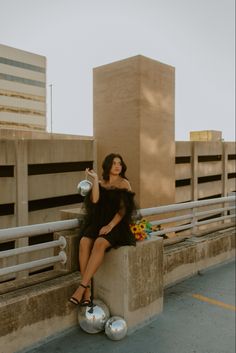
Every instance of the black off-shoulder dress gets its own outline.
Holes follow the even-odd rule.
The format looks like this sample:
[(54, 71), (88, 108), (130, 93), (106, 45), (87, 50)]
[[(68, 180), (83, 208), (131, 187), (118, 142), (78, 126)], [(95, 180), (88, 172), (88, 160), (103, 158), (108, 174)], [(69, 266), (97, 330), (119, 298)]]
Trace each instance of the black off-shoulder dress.
[(87, 213), (84, 220), (84, 224), (81, 230), (81, 236), (88, 237), (94, 239), (98, 238), (100, 229), (112, 220), (116, 213), (120, 213), (122, 217), (121, 221), (106, 235), (101, 235), (99, 236), (104, 238), (115, 248), (126, 245), (136, 245), (135, 237), (131, 231), (129, 225), (131, 221), (132, 215), (136, 208), (134, 200), (135, 193), (131, 192), (126, 189), (115, 188), (105, 188), (99, 184), (99, 199), (97, 203), (91, 203), (91, 192), (86, 196), (84, 202)]

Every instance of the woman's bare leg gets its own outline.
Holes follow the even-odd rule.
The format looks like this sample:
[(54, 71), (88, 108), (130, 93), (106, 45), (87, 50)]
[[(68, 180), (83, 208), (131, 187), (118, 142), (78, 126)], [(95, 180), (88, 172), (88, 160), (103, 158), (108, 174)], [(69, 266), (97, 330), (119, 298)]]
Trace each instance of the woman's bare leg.
[[(82, 276), (82, 280), (81, 283), (85, 286), (86, 286), (90, 283), (91, 279), (101, 264), (103, 260), (105, 252), (106, 249), (111, 246), (109, 242), (105, 239), (101, 237), (100, 237), (95, 240), (95, 241), (86, 267)], [(73, 297), (77, 299), (79, 301), (81, 301), (85, 291), (84, 287), (80, 286), (78, 288), (73, 295)]]
[[(95, 240), (87, 237), (82, 237), (80, 241), (79, 250), (79, 257), (80, 271), (83, 278), (84, 273), (88, 263), (92, 248)], [(87, 288), (84, 292), (84, 300), (90, 300), (91, 295), (91, 291), (90, 288)], [(91, 281), (87, 284), (91, 286)]]
[[(88, 262), (93, 245), (94, 241), (93, 239), (87, 237), (83, 237), (80, 239), (79, 248), (79, 259), (80, 271), (82, 275), (82, 277), (84, 273)], [(84, 293), (88, 299), (90, 298), (90, 292), (89, 287), (88, 289), (84, 289)], [(71, 297), (77, 298), (77, 294), (78, 288)], [(87, 292), (88, 290), (88, 294)]]
[(98, 238), (97, 238), (92, 249), (92, 250), (86, 269), (83, 276), (82, 277), (82, 282), (83, 284), (87, 284), (91, 279), (101, 264), (102, 264), (104, 256), (106, 249), (110, 247), (111, 245), (105, 238), (101, 237), (100, 237)]
[(86, 268), (91, 252), (94, 243), (94, 239), (93, 239), (86, 237), (82, 237), (80, 241), (79, 248), (79, 257), (80, 271), (83, 276), (83, 274)]

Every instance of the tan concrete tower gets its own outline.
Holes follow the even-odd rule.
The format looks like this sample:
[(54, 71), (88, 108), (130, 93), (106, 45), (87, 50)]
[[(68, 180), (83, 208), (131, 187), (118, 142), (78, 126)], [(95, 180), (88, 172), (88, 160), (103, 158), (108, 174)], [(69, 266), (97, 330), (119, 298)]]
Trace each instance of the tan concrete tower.
[(127, 175), (131, 182), (133, 189), (136, 193), (139, 206), (143, 208), (175, 202), (175, 138), (174, 133), (175, 71), (173, 67), (140, 55), (99, 67), (94, 69), (94, 135), (97, 141), (98, 170), (101, 174), (101, 164), (104, 156), (112, 152), (117, 152), (121, 154), (128, 166)]

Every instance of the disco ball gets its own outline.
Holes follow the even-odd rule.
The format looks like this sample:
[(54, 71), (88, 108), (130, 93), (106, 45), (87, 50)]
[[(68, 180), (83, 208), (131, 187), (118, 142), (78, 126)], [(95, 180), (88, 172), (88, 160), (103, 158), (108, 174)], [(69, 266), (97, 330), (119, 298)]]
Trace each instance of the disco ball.
[(78, 193), (82, 196), (86, 196), (88, 194), (92, 187), (92, 183), (88, 180), (82, 180), (77, 186)]
[(96, 299), (93, 301), (93, 305), (79, 308), (78, 316), (78, 320), (81, 328), (82, 329), (86, 332), (91, 334), (100, 332), (104, 330), (105, 324), (109, 318), (110, 317), (110, 313), (108, 308), (105, 303), (104, 303), (100, 300)]
[(125, 321), (122, 317), (116, 316), (114, 316), (107, 320), (105, 327), (105, 332), (109, 339), (110, 338), (112, 340), (120, 340), (124, 338), (126, 336), (127, 332), (127, 325)]

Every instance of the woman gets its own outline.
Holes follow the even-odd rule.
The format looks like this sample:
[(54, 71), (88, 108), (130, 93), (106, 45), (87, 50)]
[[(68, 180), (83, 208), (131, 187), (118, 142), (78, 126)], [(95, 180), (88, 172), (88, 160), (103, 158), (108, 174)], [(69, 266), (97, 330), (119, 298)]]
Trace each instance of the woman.
[(102, 263), (105, 253), (108, 249), (126, 245), (135, 245), (135, 239), (129, 227), (132, 214), (135, 208), (134, 201), (134, 194), (131, 190), (130, 184), (125, 175), (126, 170), (126, 166), (122, 158), (119, 154), (109, 154), (105, 159), (102, 165), (103, 170), (102, 181), (99, 182), (97, 174), (92, 170), (86, 169), (86, 175), (91, 177), (93, 185), (91, 190), (85, 199), (85, 203), (87, 214), (84, 227), (82, 228), (79, 250), (79, 257), (80, 269), (82, 277), (81, 283), (70, 299), (73, 304), (84, 306), (92, 304), (91, 297), (90, 284), (93, 276)]

